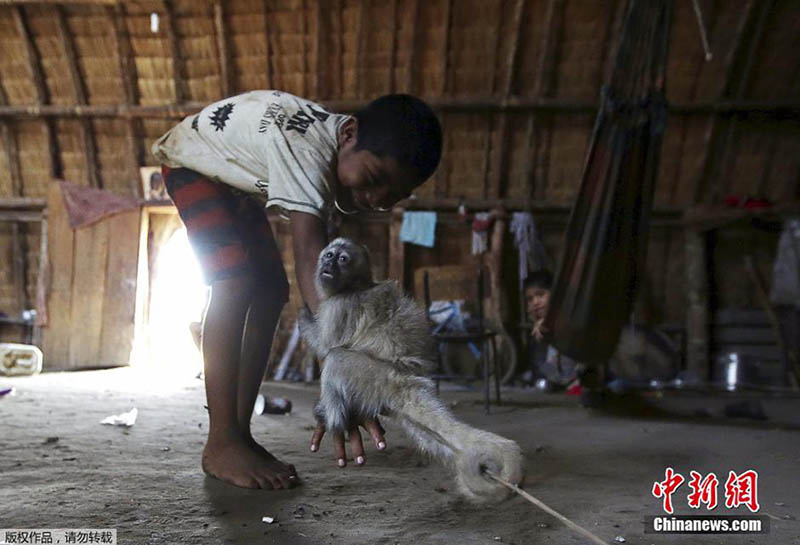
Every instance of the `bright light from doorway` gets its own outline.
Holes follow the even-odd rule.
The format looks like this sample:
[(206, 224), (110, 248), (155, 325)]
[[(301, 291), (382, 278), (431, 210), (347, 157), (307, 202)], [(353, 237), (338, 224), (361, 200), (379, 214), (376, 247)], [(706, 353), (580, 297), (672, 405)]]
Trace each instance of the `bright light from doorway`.
[(202, 368), (202, 358), (190, 332), (190, 323), (200, 322), (207, 299), (208, 288), (203, 283), (200, 267), (188, 241), (186, 230), (182, 227), (176, 231), (159, 250), (153, 271), (148, 324), (149, 356), (143, 364), (161, 376), (171, 376), (178, 378), (196, 375)]

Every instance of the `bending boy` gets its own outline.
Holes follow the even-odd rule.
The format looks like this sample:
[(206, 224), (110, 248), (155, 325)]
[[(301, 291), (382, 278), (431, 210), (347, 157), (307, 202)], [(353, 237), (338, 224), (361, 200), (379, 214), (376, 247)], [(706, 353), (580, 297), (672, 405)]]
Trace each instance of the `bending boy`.
[[(258, 193), (267, 195), (267, 207), (278, 206), (289, 214), (297, 282), (303, 299), (313, 311), (318, 304), (312, 278), (318, 254), (326, 244), (326, 222), (336, 208), (352, 210), (387, 210), (433, 174), (441, 156), (442, 138), (439, 122), (426, 103), (407, 95), (388, 95), (377, 99), (352, 116), (331, 113), (319, 104), (279, 91), (252, 91), (211, 104), (195, 115), (187, 117), (154, 143), (152, 151), (162, 164), (166, 187), (181, 216), (212, 293), (203, 322), (202, 347), (210, 425), (201, 465), (207, 474), (241, 487), (287, 489), (297, 481), (296, 468), (277, 459), (253, 439), (249, 421), (264, 372), (278, 318), (288, 298), (289, 288), (281, 258), (263, 208), (248, 195)], [(364, 450), (358, 428), (349, 431), (351, 454), (358, 465), (364, 463)], [(378, 448), (386, 448), (381, 427), (375, 420), (362, 423)], [(346, 466), (344, 436), (334, 435), (334, 452), (339, 467)], [(315, 430), (310, 450), (316, 451), (325, 430)]]

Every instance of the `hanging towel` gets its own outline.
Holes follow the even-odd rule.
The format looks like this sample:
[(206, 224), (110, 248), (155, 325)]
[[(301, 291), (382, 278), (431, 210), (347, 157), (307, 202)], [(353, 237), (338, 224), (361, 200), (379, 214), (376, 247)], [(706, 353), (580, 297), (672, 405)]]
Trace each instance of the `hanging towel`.
[(518, 254), (520, 287), (526, 279), (529, 271), (544, 269), (552, 270), (552, 261), (538, 235), (533, 217), (530, 212), (514, 212), (509, 227), (509, 229), (513, 235)]
[(403, 217), (403, 222), (401, 227), (400, 238), (401, 241), (431, 248), (434, 246), (435, 230), (437, 216), (436, 212), (421, 212), (405, 211)]
[(472, 255), (479, 255), (485, 253), (488, 248), (488, 232), (492, 222), (490, 214), (491, 213), (485, 212), (474, 213), (474, 218), (472, 224)]

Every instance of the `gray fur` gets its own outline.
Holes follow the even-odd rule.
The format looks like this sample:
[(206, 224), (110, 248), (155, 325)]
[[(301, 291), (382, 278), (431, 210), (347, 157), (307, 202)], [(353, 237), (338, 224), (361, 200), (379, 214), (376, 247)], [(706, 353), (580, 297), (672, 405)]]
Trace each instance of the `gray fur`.
[[(435, 394), (432, 381), (424, 376), (433, 369), (435, 350), (424, 311), (392, 281), (373, 282), (367, 249), (347, 239), (339, 238), (330, 243), (321, 253), (316, 272), (317, 289), (322, 301), (315, 317), (305, 308), (300, 311), (299, 324), (303, 337), (322, 362), (321, 398), (314, 412), (330, 431), (346, 431), (353, 422), (365, 417), (374, 418), (381, 414), (394, 418), (412, 438), (420, 450), (443, 462), (455, 472), (459, 490), (469, 499), (477, 502), (501, 499), (507, 495), (507, 489), (483, 475), (483, 469), (490, 469), (510, 482), (520, 483), (524, 473), (522, 452), (515, 442), (491, 433), (471, 427), (457, 420)], [(346, 267), (337, 268), (330, 263), (343, 253), (347, 256)], [(323, 269), (329, 273), (321, 279)]]

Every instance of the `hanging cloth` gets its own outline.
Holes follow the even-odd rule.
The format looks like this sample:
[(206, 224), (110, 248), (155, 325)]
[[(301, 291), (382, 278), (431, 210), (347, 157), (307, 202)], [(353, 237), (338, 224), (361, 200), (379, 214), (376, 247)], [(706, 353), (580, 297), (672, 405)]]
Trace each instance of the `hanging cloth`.
[(488, 250), (488, 234), (493, 222), (490, 212), (478, 212), (474, 214), (474, 218), (472, 224), (472, 255), (481, 255)]
[(435, 229), (437, 220), (437, 216), (436, 212), (428, 212), (406, 211), (403, 215), (403, 219), (401, 227), (400, 236), (401, 241), (431, 248), (435, 243)]
[(613, 354), (623, 324), (627, 322), (644, 265), (655, 181), (665, 119), (664, 80), (670, 21), (670, 0), (629, 0), (620, 41), (610, 79), (601, 92), (601, 103), (590, 142), (578, 196), (572, 210), (565, 235), (563, 256), (554, 282), (549, 310), (544, 323), (550, 342), (563, 353), (579, 361), (598, 364), (606, 360)]
[(514, 212), (508, 229), (513, 235), (514, 243), (518, 253), (519, 275), (520, 286), (522, 286), (527, 277), (529, 272), (545, 269), (551, 270), (551, 259), (538, 234), (533, 216), (530, 212)]

